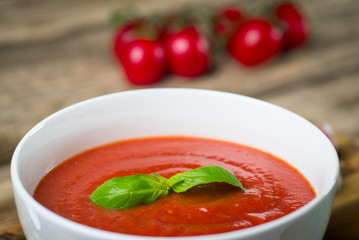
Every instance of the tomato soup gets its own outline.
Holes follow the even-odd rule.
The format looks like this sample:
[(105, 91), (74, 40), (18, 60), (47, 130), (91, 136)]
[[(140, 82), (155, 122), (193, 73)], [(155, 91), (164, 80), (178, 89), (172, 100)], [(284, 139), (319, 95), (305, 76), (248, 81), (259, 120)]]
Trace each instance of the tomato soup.
[[(300, 173), (283, 161), (269, 154), (249, 147), (227, 142), (209, 139), (186, 137), (159, 137), (153, 138), (136, 139), (118, 142), (92, 149), (79, 154), (67, 160), (53, 169), (41, 180), (34, 193), (34, 198), (43, 205), (52, 211), (66, 218), (85, 225), (109, 231), (138, 235), (155, 236), (191, 236), (226, 232), (255, 226), (281, 217), (303, 206), (315, 197), (314, 189)], [(213, 183), (194, 187), (183, 193), (172, 193), (161, 197), (149, 204), (143, 204), (127, 209), (109, 209), (95, 205), (88, 199), (92, 192), (105, 181), (114, 177), (120, 177), (137, 174), (147, 174), (156, 173), (168, 178), (177, 173), (208, 165), (216, 165), (224, 168), (233, 173), (244, 186), (245, 192), (226, 183)]]

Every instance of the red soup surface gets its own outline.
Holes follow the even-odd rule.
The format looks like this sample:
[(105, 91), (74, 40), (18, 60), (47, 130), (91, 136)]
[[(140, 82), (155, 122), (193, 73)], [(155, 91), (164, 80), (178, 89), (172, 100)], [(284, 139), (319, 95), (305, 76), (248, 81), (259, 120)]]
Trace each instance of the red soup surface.
[[(261, 224), (281, 217), (303, 206), (316, 196), (313, 189), (307, 181), (299, 172), (283, 161), (269, 154), (242, 145), (221, 141), (208, 139), (184, 137), (160, 137), (152, 138), (136, 139), (118, 142), (88, 150), (67, 160), (53, 169), (42, 179), (34, 193), (34, 198), (50, 210), (73, 221), (104, 230), (129, 234), (155, 236), (188, 236), (218, 233), (246, 228)], [(139, 205), (128, 209), (109, 209), (95, 205), (89, 201), (89, 197), (94, 190), (107, 180), (116, 176), (121, 177), (129, 175), (157, 173), (168, 178), (177, 173), (208, 165), (215, 165), (225, 168), (234, 174), (245, 187), (245, 192), (226, 184), (215, 183), (194, 187), (183, 193), (171, 193), (167, 196), (161, 197), (152, 203)]]

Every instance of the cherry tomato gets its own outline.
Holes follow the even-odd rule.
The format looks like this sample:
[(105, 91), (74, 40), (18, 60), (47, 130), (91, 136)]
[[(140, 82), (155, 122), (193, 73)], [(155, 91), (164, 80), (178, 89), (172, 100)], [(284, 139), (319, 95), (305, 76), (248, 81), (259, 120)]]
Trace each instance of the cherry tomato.
[(222, 44), (226, 44), (235, 31), (239, 25), (243, 20), (243, 17), (242, 10), (235, 6), (225, 6), (219, 10), (215, 17), (214, 24), (214, 32), (219, 41), (223, 41), (224, 43)]
[(170, 72), (176, 75), (187, 77), (194, 77), (199, 76), (203, 74), (208, 70), (210, 62), (210, 44), (206, 37), (198, 31), (194, 26), (190, 25), (180, 30), (172, 32), (167, 31), (163, 39), (167, 55), (167, 60), (168, 68)]
[(113, 43), (113, 52), (114, 52), (117, 59), (121, 62), (122, 57), (125, 51), (126, 46), (135, 39), (135, 37), (134, 30), (140, 25), (136, 22), (130, 22), (120, 27), (116, 32), (114, 36)]
[(276, 55), (280, 52), (282, 44), (283, 35), (281, 31), (273, 26), (266, 19), (255, 18), (247, 21), (240, 26), (229, 41), (228, 48), (229, 53), (239, 62), (247, 66), (254, 66), (262, 63), (268, 60)]
[(308, 35), (308, 30), (306, 22), (303, 15), (296, 5), (290, 2), (286, 2), (279, 5), (276, 10), (276, 14), (278, 18), (282, 22), (284, 30), (284, 46), (286, 49), (290, 49), (298, 47), (302, 45), (306, 42)]
[(165, 50), (161, 43), (157, 40), (141, 39), (136, 39), (126, 45), (122, 58), (121, 62), (125, 73), (128, 79), (132, 84), (139, 85), (145, 85), (152, 84), (160, 80), (163, 75), (165, 71), (166, 63)]

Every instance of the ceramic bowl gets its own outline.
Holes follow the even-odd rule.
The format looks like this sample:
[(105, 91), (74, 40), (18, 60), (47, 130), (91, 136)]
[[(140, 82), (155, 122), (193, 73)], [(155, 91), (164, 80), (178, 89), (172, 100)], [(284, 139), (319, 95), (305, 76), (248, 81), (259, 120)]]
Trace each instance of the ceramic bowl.
[[(262, 240), (286, 240), (306, 239), (317, 240), (322, 239), (330, 216), (339, 169), (338, 159), (335, 149), (327, 138), (319, 129), (303, 118), (287, 110), (269, 103), (236, 94), (206, 90), (184, 89), (143, 89), (116, 93), (98, 97), (75, 104), (57, 112), (40, 122), (25, 135), (15, 150), (11, 164), (11, 174), (18, 215), (27, 239), (48, 240), (62, 240), (66, 239), (79, 240), (112, 240), (119, 239), (130, 240), (135, 239), (144, 240), (156, 238), (113, 233), (85, 226), (66, 219), (52, 212), (33, 199), (32, 195), (35, 188), (44, 175), (55, 166), (70, 157), (89, 148), (118, 140), (142, 137), (174, 135), (193, 136), (224, 140), (250, 146), (272, 154), (286, 161), (304, 175), (312, 185), (317, 195), (313, 200), (298, 210), (276, 220), (250, 228), (219, 234), (191, 237), (176, 237), (175, 240), (186, 239), (227, 240), (231, 239)], [(175, 239), (172, 237), (163, 237), (162, 239)]]

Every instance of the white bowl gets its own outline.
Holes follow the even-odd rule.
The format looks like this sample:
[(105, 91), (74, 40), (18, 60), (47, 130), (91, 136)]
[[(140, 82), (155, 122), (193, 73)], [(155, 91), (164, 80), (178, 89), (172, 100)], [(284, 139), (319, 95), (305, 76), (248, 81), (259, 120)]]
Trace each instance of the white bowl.
[[(235, 94), (205, 90), (183, 89), (151, 89), (122, 92), (103, 96), (78, 103), (53, 114), (38, 124), (28, 132), (18, 145), (14, 153), (11, 165), (11, 175), (18, 214), (27, 239), (50, 240), (75, 240), (156, 239), (152, 237), (136, 236), (109, 232), (89, 227), (71, 221), (52, 212), (33, 199), (32, 195), (41, 178), (55, 166), (70, 157), (92, 147), (119, 140), (139, 137), (173, 135), (196, 136), (230, 141), (253, 147), (272, 154), (286, 161), (300, 171), (312, 185), (317, 195), (312, 201), (290, 214), (268, 223), (245, 229), (226, 233), (191, 237), (176, 237), (175, 239), (197, 239), (216, 240), (224, 239), (269, 240), (322, 239), (329, 219), (339, 170), (338, 158), (335, 150), (331, 143), (323, 133), (308, 121), (293, 113), (277, 106), (255, 99)], [(173, 239), (173, 237), (164, 237), (160, 239)]]

